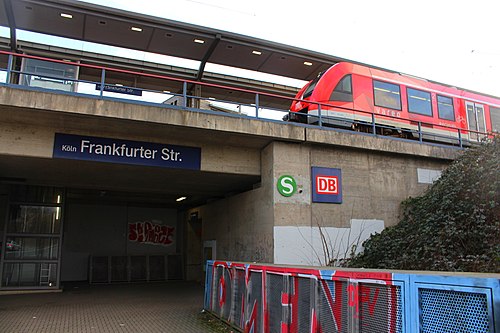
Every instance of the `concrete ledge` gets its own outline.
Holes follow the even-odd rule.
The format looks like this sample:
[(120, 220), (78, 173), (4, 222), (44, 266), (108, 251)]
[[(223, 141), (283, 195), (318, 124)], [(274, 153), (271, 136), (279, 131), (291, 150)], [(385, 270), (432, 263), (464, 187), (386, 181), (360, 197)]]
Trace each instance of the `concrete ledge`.
[(402, 154), (448, 160), (452, 160), (458, 157), (463, 151), (463, 149), (451, 146), (426, 144), (388, 137), (384, 137), (376, 136), (354, 132), (332, 130), (316, 128), (306, 128), (306, 142), (311, 143), (333, 145), (344, 146), (354, 148), (392, 153)]
[(55, 113), (60, 117), (66, 115), (86, 116), (98, 122), (104, 118), (134, 121), (141, 123), (165, 125), (183, 129), (202, 130), (204, 134), (199, 132), (195, 135), (212, 140), (218, 136), (222, 138), (224, 142), (230, 142), (235, 138), (227, 135), (236, 135), (247, 142), (265, 139), (258, 144), (262, 147), (270, 141), (306, 142), (314, 144), (334, 145), (360, 149), (441, 159), (446, 160), (452, 160), (459, 156), (463, 150), (456, 147), (427, 144), (395, 139), (388, 137), (380, 137), (352, 132), (318, 128), (276, 121), (266, 121), (253, 118), (215, 113), (210, 111), (195, 111), (174, 107), (163, 107), (130, 101), (121, 101), (106, 99), (101, 99), (91, 96), (79, 96), (62, 92), (49, 92), (32, 89), (2, 86), (0, 90), (0, 107), (11, 108), (20, 108), (31, 112), (42, 111)]
[(53, 93), (38, 90), (7, 87), (0, 87), (0, 106), (14, 107), (33, 110), (39, 110), (81, 115), (105, 117), (193, 128), (202, 129), (264, 137), (290, 141), (304, 141), (304, 128), (283, 123), (270, 121), (265, 121), (252, 118), (213, 113), (209, 111), (192, 111), (176, 107), (162, 107), (129, 101), (125, 102), (106, 99), (101, 99), (91, 96), (77, 96), (58, 91)]

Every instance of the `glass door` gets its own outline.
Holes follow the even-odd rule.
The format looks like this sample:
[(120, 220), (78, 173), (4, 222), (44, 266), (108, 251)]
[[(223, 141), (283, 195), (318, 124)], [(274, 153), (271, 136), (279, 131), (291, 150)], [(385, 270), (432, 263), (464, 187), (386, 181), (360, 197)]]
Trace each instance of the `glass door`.
[(476, 141), (480, 141), (484, 136), (477, 133), (477, 132), (486, 133), (486, 128), (484, 112), (484, 107), (483, 105), (471, 102), (466, 102), (467, 119), (468, 123), (469, 135), (470, 140)]
[(22, 189), (16, 186), (10, 195), (9, 210), (4, 232), (1, 261), (1, 288), (8, 289), (59, 288), (60, 251), (61, 247), (63, 196), (63, 191), (60, 189), (22, 186)]

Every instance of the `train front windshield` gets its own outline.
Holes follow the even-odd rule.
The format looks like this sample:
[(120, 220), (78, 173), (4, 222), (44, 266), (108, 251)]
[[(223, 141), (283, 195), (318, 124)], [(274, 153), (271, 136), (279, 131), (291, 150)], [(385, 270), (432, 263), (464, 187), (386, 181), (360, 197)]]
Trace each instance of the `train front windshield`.
[(307, 88), (304, 92), (302, 96), (302, 99), (304, 99), (312, 95), (313, 92), (323, 73), (320, 73), (315, 79), (311, 81), (311, 82)]

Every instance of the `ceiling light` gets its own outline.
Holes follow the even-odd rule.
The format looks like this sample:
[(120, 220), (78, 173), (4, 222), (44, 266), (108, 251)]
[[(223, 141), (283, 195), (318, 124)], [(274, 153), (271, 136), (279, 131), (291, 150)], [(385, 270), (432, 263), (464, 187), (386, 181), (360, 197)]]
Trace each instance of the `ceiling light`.
[(311, 62), (305, 61), (303, 64), (307, 66), (311, 66), (314, 64)]
[(143, 29), (139, 27), (133, 27), (135, 26), (131, 27), (132, 32), (133, 31), (142, 32)]
[(203, 44), (206, 42), (204, 40), (200, 39), (194, 39), (195, 44), (196, 43)]
[(179, 202), (184, 200), (188, 198), (184, 196), (177, 198), (176, 201)]
[(60, 16), (64, 18), (71, 19), (74, 17), (70, 14), (64, 13), (60, 13)]
[(262, 52), (254, 50), (253, 52), (252, 50), (252, 54), (259, 55), (263, 54), (262, 53)]

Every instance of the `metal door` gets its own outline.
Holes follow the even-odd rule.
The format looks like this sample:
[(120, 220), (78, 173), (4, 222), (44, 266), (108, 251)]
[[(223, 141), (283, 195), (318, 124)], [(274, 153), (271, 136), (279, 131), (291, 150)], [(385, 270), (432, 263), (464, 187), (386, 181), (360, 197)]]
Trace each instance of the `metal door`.
[(484, 112), (484, 105), (471, 102), (466, 102), (466, 106), (467, 118), (469, 133), (469, 139), (475, 141), (479, 141), (486, 136), (477, 133), (477, 132), (486, 133), (486, 128)]

